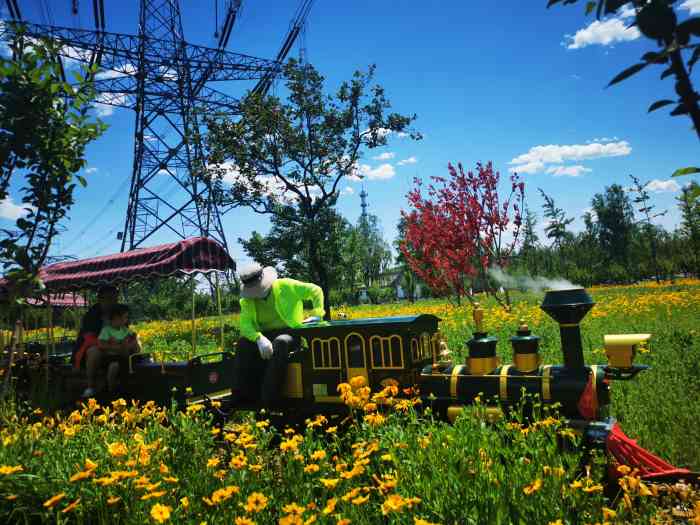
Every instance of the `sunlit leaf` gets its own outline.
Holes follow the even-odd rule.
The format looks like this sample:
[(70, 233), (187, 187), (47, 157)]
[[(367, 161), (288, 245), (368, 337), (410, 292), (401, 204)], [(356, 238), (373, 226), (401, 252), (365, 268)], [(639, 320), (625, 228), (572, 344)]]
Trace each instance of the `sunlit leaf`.
[(667, 105), (672, 104), (675, 102), (672, 100), (666, 99), (662, 99), (664, 100), (659, 100), (650, 105), (648, 112), (651, 112), (656, 110)]
[(687, 168), (682, 168), (675, 170), (671, 177), (675, 177), (687, 175), (695, 173), (700, 173), (700, 168), (698, 167), (685, 167)]
[(634, 65), (624, 70), (612, 79), (608, 85), (609, 87), (626, 79), (637, 73), (646, 67), (649, 63), (643, 62)]

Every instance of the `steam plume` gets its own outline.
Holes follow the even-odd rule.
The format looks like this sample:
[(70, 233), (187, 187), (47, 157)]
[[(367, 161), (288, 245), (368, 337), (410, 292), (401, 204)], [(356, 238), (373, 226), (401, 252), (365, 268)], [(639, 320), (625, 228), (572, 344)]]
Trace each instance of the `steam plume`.
[(505, 288), (518, 289), (524, 289), (532, 292), (539, 293), (545, 290), (562, 290), (582, 287), (564, 279), (559, 278), (553, 279), (537, 276), (529, 276), (525, 275), (519, 276), (507, 275), (501, 268), (493, 267), (488, 270), (489, 275)]

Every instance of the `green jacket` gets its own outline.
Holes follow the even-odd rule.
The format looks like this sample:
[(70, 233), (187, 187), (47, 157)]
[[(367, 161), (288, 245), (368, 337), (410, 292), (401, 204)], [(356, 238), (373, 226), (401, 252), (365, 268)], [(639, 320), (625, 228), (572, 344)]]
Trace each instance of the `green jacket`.
[[(281, 278), (273, 282), (271, 291), (273, 295), (275, 308), (280, 318), (291, 328), (296, 328), (302, 326), (305, 316), (303, 306), (303, 301), (308, 300), (312, 301), (313, 309), (310, 315), (320, 317), (324, 316), (323, 292), (320, 287), (312, 283), (307, 283), (287, 278)], [(254, 342), (261, 336), (266, 327), (260, 327), (257, 322), (256, 299), (240, 298), (241, 309), (240, 318), (240, 331), (242, 336)]]

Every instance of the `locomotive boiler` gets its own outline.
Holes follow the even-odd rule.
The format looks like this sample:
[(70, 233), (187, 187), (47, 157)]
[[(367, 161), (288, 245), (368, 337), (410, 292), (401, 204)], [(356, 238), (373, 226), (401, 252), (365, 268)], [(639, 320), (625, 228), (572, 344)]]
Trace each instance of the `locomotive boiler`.
[[(637, 334), (606, 336), (605, 343), (608, 365), (586, 365), (584, 361), (580, 327), (580, 322), (595, 304), (587, 292), (582, 288), (546, 292), (541, 308), (559, 324), (563, 361), (562, 365), (542, 365), (539, 350), (539, 337), (532, 334), (527, 325), (521, 324), (515, 336), (510, 338), (513, 350), (513, 363), (501, 364), (496, 353), (497, 340), (483, 329), (483, 310), (477, 305), (474, 311), (475, 331), (472, 338), (466, 342), (468, 356), (463, 364), (454, 363), (449, 360), (438, 361), (423, 368), (419, 376), (419, 387), (441, 416), (452, 421), (478, 397), (484, 403), (502, 406), (506, 408), (518, 405), (525, 395), (549, 404), (558, 403), (560, 414), (594, 440), (597, 430), (603, 435), (613, 420), (606, 419), (610, 396), (610, 380), (629, 380), (648, 366), (633, 364), (634, 354), (639, 347), (648, 343), (651, 334)], [(491, 415), (498, 415), (500, 409), (493, 409)]]

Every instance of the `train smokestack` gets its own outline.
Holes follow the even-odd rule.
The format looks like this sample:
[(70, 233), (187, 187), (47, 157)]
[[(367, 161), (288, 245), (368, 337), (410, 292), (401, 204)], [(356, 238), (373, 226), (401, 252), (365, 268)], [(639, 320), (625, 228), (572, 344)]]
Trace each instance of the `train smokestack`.
[(564, 366), (571, 369), (581, 369), (585, 367), (583, 353), (579, 323), (585, 316), (595, 303), (583, 288), (574, 288), (570, 289), (547, 291), (540, 308), (559, 324)]

